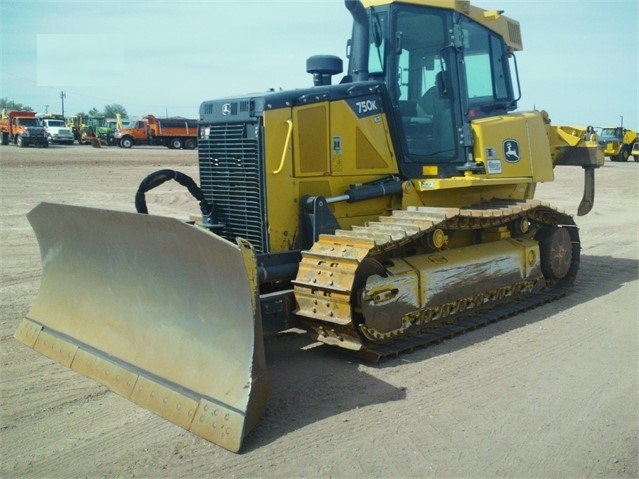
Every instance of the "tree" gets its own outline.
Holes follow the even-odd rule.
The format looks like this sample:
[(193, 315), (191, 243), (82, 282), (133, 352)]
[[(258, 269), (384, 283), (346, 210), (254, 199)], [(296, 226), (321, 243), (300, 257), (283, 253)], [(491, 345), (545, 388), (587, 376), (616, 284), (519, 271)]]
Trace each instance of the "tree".
[(112, 104), (110, 105), (105, 105), (102, 111), (98, 110), (96, 107), (92, 107), (85, 116), (94, 117), (116, 118), (116, 114), (120, 114), (122, 118), (129, 118), (125, 108), (119, 104)]
[(8, 111), (10, 110), (33, 111), (32, 107), (18, 103), (5, 97), (0, 99), (0, 110), (5, 109)]
[(110, 105), (104, 105), (104, 113), (105, 117), (110, 118), (115, 118), (118, 113), (123, 118), (129, 118), (126, 109), (122, 105), (118, 104), (112, 104)]

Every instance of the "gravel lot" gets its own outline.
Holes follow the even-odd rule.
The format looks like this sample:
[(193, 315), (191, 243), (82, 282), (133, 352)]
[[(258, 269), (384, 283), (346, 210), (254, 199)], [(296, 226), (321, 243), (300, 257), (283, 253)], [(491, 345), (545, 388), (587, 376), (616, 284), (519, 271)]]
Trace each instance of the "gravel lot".
[[(197, 178), (196, 152), (147, 147), (128, 150), (74, 145), (37, 149), (0, 146), (1, 223), (0, 328), (0, 476), (5, 478), (152, 477), (483, 477), (639, 477), (638, 456), (639, 432), (638, 300), (639, 294), (639, 163), (608, 163), (597, 172), (597, 197), (593, 213), (577, 219), (582, 239), (582, 266), (573, 292), (561, 300), (377, 366), (348, 359), (325, 348), (303, 349), (310, 342), (306, 337), (288, 336), (269, 341), (266, 346), (273, 391), (264, 417), (247, 439), (239, 456), (199, 438), (27, 348), (12, 337), (37, 293), (40, 273), (39, 247), (24, 215), (42, 200), (134, 212), (134, 195), (140, 180), (156, 169), (175, 168)], [(556, 169), (556, 182), (540, 185), (537, 196), (575, 215), (582, 188), (581, 169), (562, 167)], [(146, 195), (150, 212), (183, 218), (198, 211), (194, 200), (175, 183), (167, 183)]]

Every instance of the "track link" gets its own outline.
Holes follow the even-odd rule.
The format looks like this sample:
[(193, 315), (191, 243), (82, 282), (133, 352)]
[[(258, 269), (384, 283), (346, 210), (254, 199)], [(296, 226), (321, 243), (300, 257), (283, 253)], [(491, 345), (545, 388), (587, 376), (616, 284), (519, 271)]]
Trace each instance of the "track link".
[[(297, 313), (309, 327), (315, 330), (320, 341), (349, 350), (370, 360), (379, 360), (401, 354), (513, 315), (563, 296), (573, 283), (578, 269), (580, 249), (578, 231), (572, 217), (538, 200), (520, 201), (494, 201), (467, 208), (410, 207), (406, 210), (393, 211), (391, 215), (350, 230), (338, 230), (332, 235), (322, 235), (309, 251), (303, 252), (299, 272), (294, 284), (295, 295), (299, 308)], [(409, 323), (405, 330), (386, 336), (369, 331), (357, 315), (356, 292), (368, 275), (376, 273), (377, 258), (397, 256), (401, 258), (401, 251), (423, 248), (425, 244), (437, 251), (440, 233), (458, 230), (484, 230), (511, 224), (521, 219), (536, 225), (567, 228), (572, 246), (572, 261), (568, 274), (558, 281), (542, 280), (542, 284), (522, 283), (498, 290), (488, 291), (477, 297), (463, 298), (444, 307), (424, 308), (409, 314), (403, 321)]]

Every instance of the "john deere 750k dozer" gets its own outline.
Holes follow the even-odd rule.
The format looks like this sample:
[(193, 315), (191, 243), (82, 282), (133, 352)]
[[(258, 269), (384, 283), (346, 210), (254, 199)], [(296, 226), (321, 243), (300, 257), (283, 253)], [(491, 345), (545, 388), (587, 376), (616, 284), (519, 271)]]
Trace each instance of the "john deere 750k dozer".
[[(462, 0), (345, 0), (354, 21), (347, 74), (335, 85), (330, 78), (343, 70), (339, 57), (315, 55), (306, 62), (315, 84), (310, 88), (206, 101), (201, 105), (198, 129), (199, 185), (179, 172), (165, 170), (151, 174), (142, 182), (136, 198), (138, 214), (50, 204), (39, 204), (28, 216), (40, 243), (43, 271), (39, 296), (15, 335), (24, 343), (202, 437), (236, 452), (264, 409), (268, 393), (263, 331), (302, 327), (318, 340), (373, 360), (402, 353), (427, 343), (444, 328), (463, 330), (561, 296), (572, 285), (579, 266), (580, 246), (578, 230), (571, 216), (533, 198), (537, 182), (553, 181), (553, 167), (562, 164), (583, 166), (586, 187), (578, 214), (590, 212), (594, 198), (594, 169), (604, 163), (596, 138), (574, 134), (572, 129), (552, 126), (544, 111), (516, 112), (519, 90), (514, 53), (522, 48), (519, 24), (498, 12), (479, 9)], [(172, 178), (180, 182), (200, 200), (201, 218), (193, 224), (146, 214), (145, 191)]]

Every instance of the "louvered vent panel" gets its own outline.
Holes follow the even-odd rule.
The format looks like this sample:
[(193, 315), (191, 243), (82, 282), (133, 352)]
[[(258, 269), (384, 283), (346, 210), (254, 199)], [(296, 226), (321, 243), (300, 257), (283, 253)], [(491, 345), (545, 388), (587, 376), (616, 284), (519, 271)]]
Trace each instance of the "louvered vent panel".
[(257, 253), (267, 252), (267, 245), (265, 213), (261, 175), (261, 153), (260, 137), (257, 123), (227, 123), (210, 125), (210, 132), (207, 138), (200, 138), (198, 145), (200, 165), (200, 183), (206, 198), (214, 204), (218, 220), (226, 226), (221, 235), (233, 243), (238, 236), (250, 241)]

